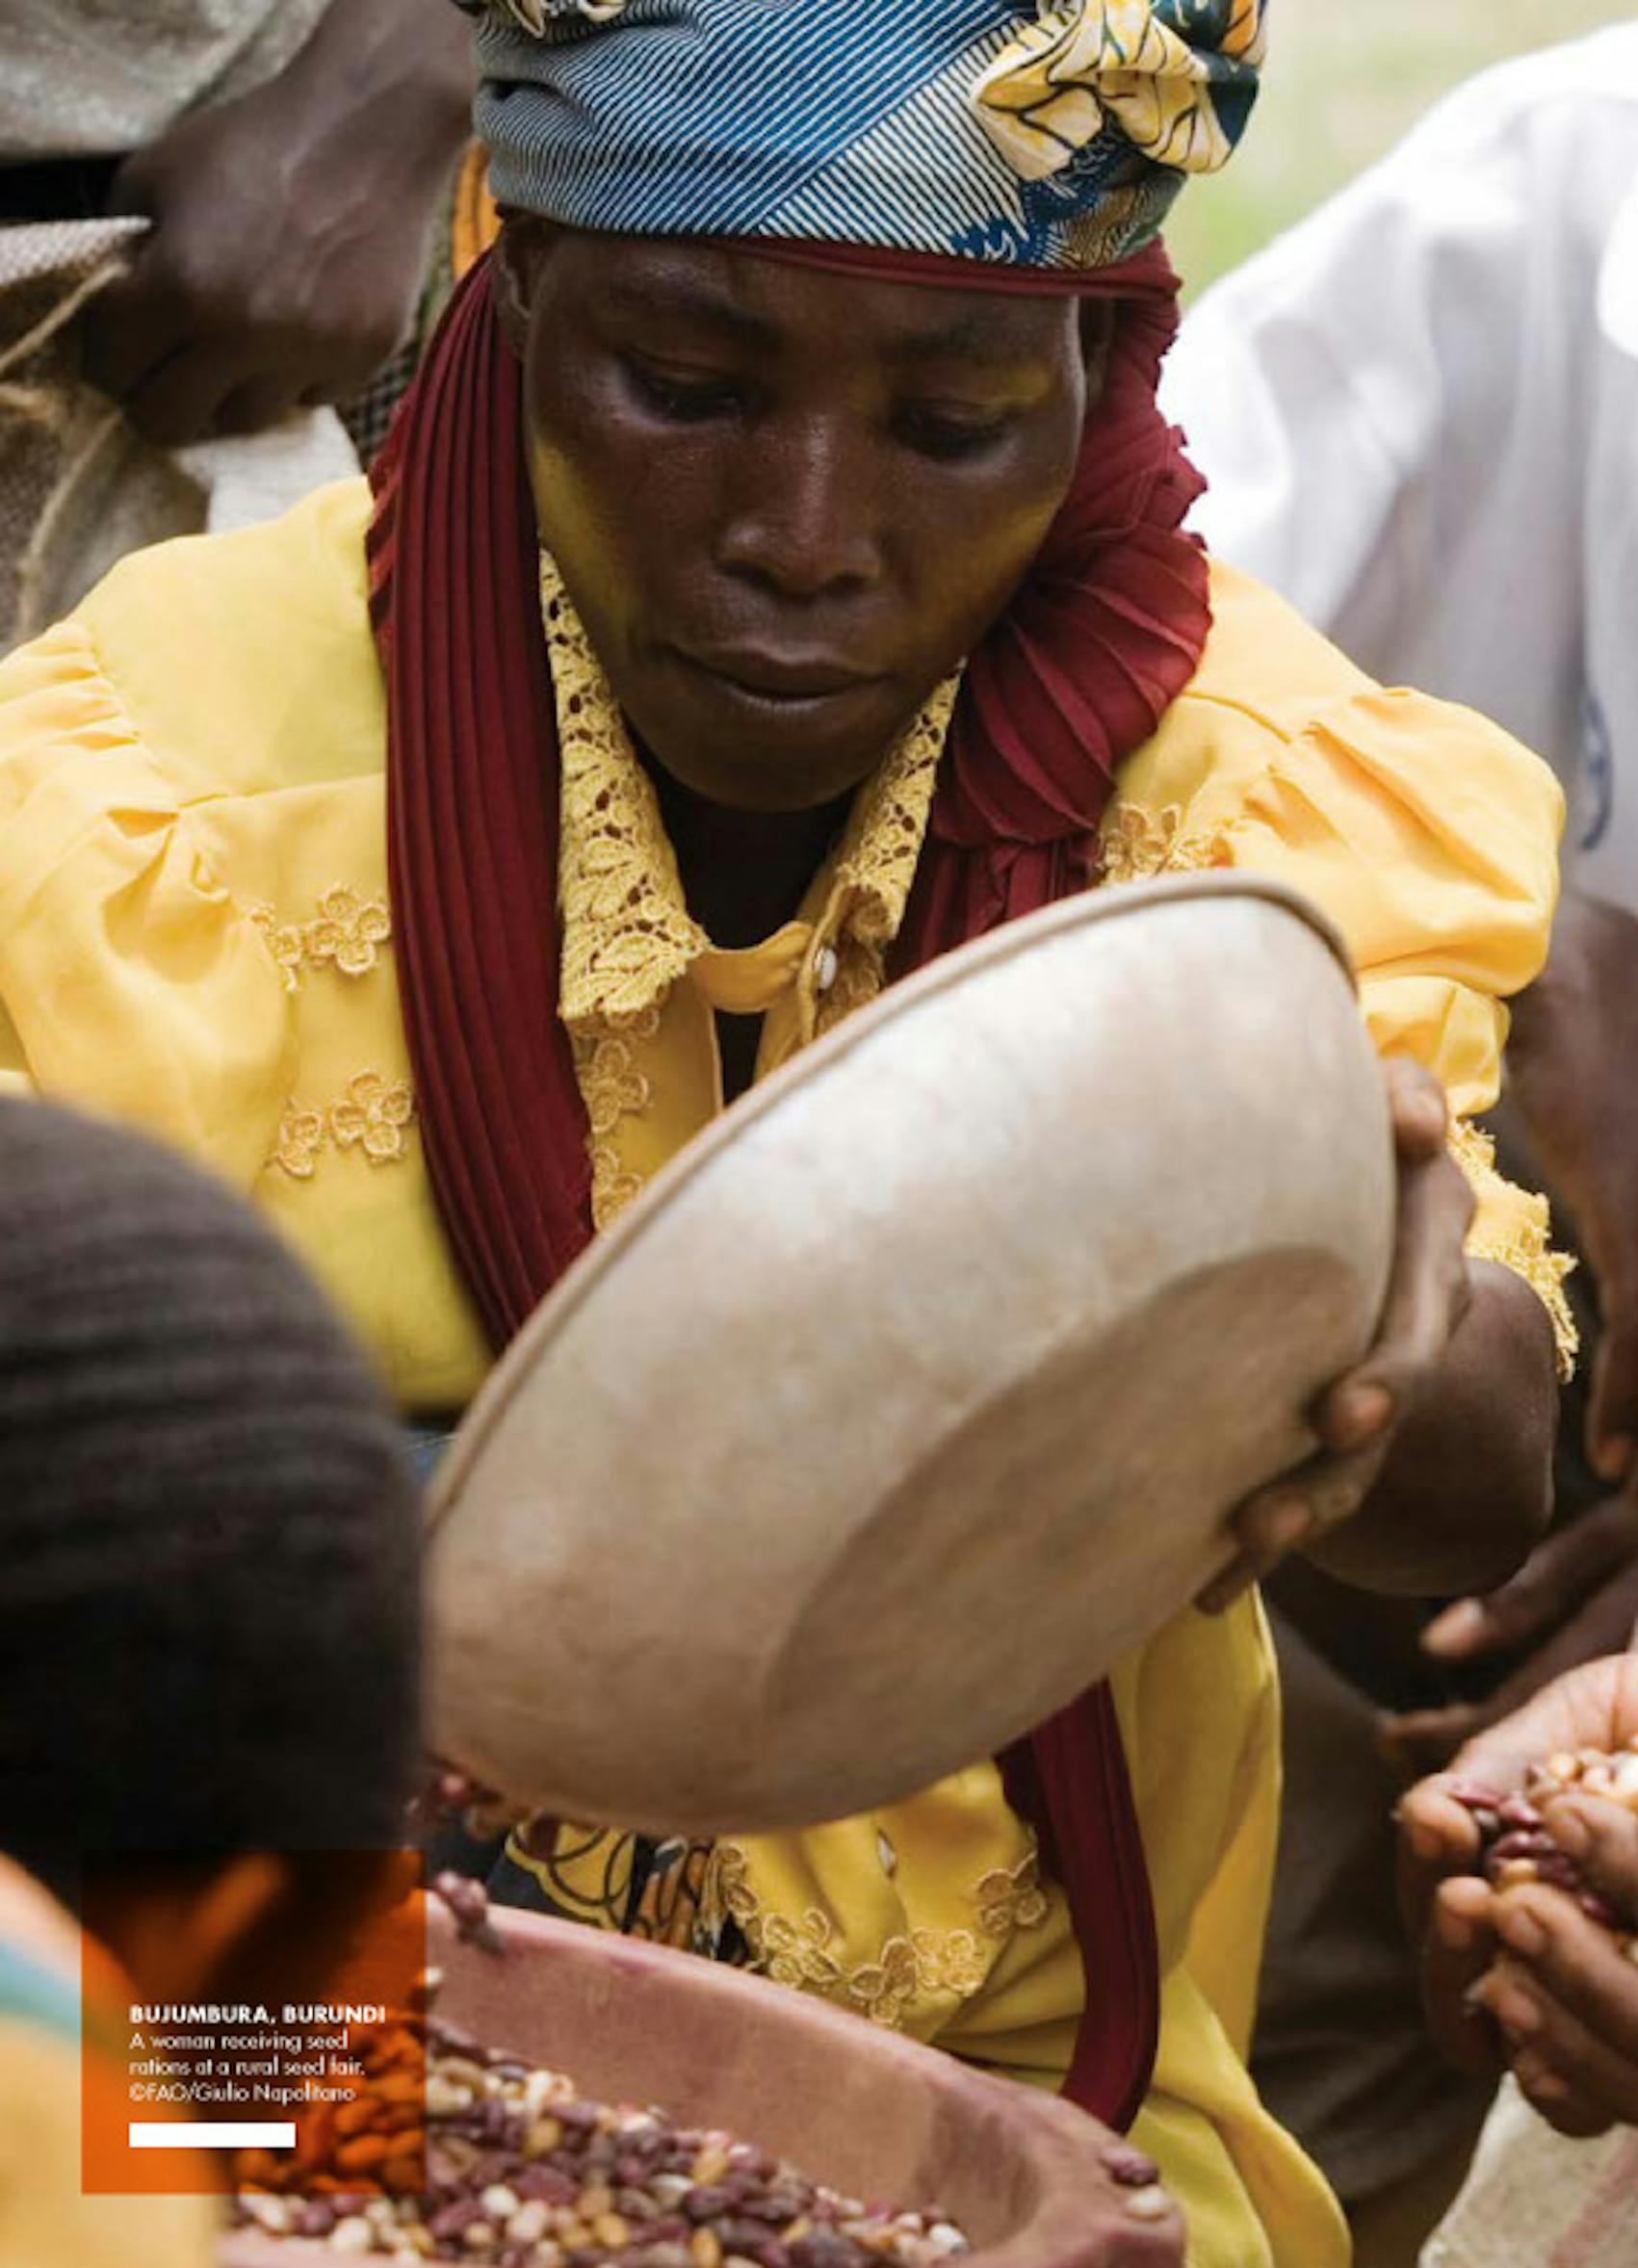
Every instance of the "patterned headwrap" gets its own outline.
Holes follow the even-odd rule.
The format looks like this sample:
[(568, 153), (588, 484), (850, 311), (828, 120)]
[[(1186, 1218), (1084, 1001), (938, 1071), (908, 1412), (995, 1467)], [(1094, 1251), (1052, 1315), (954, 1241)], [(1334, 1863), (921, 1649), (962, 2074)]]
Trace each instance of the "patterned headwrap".
[(1223, 166), (1242, 133), (1257, 91), (1268, 0), (457, 0), (480, 20), (478, 125), (492, 153), (498, 201), (585, 229), (638, 234), (807, 240), (1084, 273), (1121, 261), (1153, 238), (1185, 176)]

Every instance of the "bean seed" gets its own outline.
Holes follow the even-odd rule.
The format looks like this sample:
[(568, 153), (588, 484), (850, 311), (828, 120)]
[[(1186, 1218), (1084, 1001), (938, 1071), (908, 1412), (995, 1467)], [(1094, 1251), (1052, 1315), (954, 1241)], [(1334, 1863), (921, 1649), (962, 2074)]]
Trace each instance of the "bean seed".
[(1638, 1812), (1638, 1750), (1631, 1747), (1612, 1754), (1589, 1748), (1555, 1753), (1528, 1767), (1524, 1793), (1497, 1797), (1493, 1791), (1457, 1781), (1450, 1792), (1469, 1812), (1480, 1833), (1482, 1868), (1493, 1885), (1503, 1890), (1539, 1883), (1571, 1895), (1590, 1917), (1612, 1931), (1623, 1945), (1630, 1942), (1628, 1919), (1617, 1914), (1588, 1883), (1579, 1864), (1559, 1848), (1546, 1826), (1543, 1807), (1574, 1790), (1596, 1793), (1614, 1801), (1630, 1782), (1632, 1808)]
[(270, 2233), (329, 2238), (332, 2250), (400, 2263), (463, 2257), (479, 2268), (936, 2268), (968, 2246), (958, 2228), (932, 2212), (897, 2212), (822, 2188), (757, 2146), (715, 2129), (682, 2128), (652, 2109), (600, 2105), (577, 2095), (568, 2077), (496, 2052), (441, 2023), (426, 2012), (377, 2027), (357, 2045), (372, 2088), (358, 2102), (310, 2116), (297, 2162), (259, 2152), (242, 2159), (241, 2177), (256, 2186), (239, 2199), (238, 2218)]
[(533, 2200), (520, 2204), (507, 2220), (506, 2233), (509, 2242), (524, 2245), (533, 2245), (546, 2235), (549, 2217), (548, 2208), (542, 2201)]
[(1131, 2191), (1125, 2199), (1126, 2211), (1134, 2219), (1146, 2222), (1157, 2222), (1169, 2216), (1173, 2208), (1168, 2193), (1158, 2183)]

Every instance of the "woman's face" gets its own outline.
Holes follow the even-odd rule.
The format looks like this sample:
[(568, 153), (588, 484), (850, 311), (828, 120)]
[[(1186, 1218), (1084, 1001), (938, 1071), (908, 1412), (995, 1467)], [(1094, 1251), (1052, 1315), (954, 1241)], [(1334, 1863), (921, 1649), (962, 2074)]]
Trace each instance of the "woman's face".
[(1061, 505), (1076, 465), (1089, 380), (1074, 301), (857, 280), (706, 247), (560, 232), (520, 220), (504, 235), (499, 285), (508, 328), (524, 355), (527, 438), (540, 527), (626, 714), (653, 758), (686, 788), (714, 802), (762, 812), (802, 811), (836, 799), (865, 779), (931, 692), (1001, 612)]

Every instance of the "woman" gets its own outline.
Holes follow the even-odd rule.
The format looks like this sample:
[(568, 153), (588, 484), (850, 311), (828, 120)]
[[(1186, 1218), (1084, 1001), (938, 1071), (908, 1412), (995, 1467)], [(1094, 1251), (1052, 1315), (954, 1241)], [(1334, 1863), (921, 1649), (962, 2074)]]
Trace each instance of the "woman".
[[(1559, 801), (1545, 770), (1478, 719), (1375, 688), (1251, 585), (1212, 574), (1179, 524), (1198, 486), (1153, 401), (1177, 285), (1152, 236), (1182, 174), (1226, 158), (1254, 89), (1261, 13), (1242, 0), (1092, 1), (1033, 15), (1002, 1), (515, 0), (481, 21), (481, 111), (507, 231), (455, 306), (369, 496), (332, 490), (271, 534), (150, 555), (0, 675), (0, 992), (12, 1075), (157, 1124), (255, 1192), (338, 1292), (411, 1409), (458, 1408), (548, 1285), (665, 1159), (735, 1094), (903, 970), (1085, 883), (1206, 863), (1285, 874), (1325, 905), (1350, 938), (1377, 1042), (1439, 1075), (1462, 1121), (1494, 1099), (1504, 1009), (1546, 950)], [(1499, 1185), (1460, 1130), (1482, 1203), (1465, 1265), (1466, 1186), (1443, 1154), (1443, 1099), (1400, 1066), (1401, 1257), (1381, 1342), (1319, 1413), (1324, 1456), (1244, 1511), (1237, 1575), (1021, 1750), (869, 1819), (700, 1850), (561, 1826), (513, 1839), (509, 1875), (557, 1909), (736, 1957), (1129, 2122), (1189, 2213), (1198, 2268), (1330, 2268), (1347, 2244), (1325, 2186), (1259, 2106), (1242, 2065), (1276, 1812), (1273, 1672), (1249, 1576), (1300, 1540), (1363, 1581), (1453, 1587), (1516, 1558), (1541, 1517), (1551, 1421), (1553, 1272), (1540, 1205)]]

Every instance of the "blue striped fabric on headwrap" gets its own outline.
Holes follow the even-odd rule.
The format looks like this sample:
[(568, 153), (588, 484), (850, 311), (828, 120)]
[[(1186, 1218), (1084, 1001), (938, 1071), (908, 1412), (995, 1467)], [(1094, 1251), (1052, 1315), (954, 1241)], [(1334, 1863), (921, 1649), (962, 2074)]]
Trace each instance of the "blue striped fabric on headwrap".
[(1085, 271), (1124, 259), (1154, 235), (1185, 175), (1222, 166), (1241, 135), (1256, 93), (1268, 0), (1074, 0), (1027, 6), (990, 0), (458, 0), (480, 19), (478, 127), (491, 149), (497, 201), (585, 229), (650, 235), (796, 238)]

